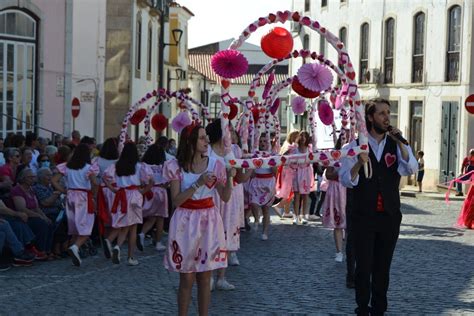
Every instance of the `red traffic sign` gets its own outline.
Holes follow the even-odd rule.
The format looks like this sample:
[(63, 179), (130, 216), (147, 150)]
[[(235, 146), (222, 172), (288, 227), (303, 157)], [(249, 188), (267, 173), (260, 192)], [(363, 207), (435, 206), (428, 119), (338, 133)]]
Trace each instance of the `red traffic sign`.
[(72, 116), (73, 118), (77, 118), (79, 116), (80, 110), (80, 102), (78, 98), (76, 96), (72, 101), (71, 112), (72, 110)]
[(471, 114), (474, 114), (474, 94), (472, 94), (466, 98), (465, 103), (465, 107), (467, 111)]

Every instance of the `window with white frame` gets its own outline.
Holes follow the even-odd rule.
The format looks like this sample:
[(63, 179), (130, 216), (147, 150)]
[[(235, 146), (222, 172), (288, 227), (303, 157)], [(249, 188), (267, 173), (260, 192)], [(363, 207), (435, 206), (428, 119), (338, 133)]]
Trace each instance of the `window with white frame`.
[(0, 12), (0, 112), (5, 115), (0, 116), (0, 134), (5, 138), (8, 133), (21, 133), (26, 134), (27, 131), (32, 131), (35, 120), (35, 101), (36, 63), (37, 23), (35, 19), (23, 11), (8, 9)]
[(361, 25), (360, 42), (360, 57), (359, 61), (360, 65), (359, 70), (359, 83), (367, 83), (367, 78), (366, 74), (368, 70), (369, 54), (369, 24), (366, 22)]
[(140, 78), (141, 76), (141, 67), (142, 69), (141, 60), (141, 54), (142, 52), (141, 47), (142, 39), (141, 41), (142, 31), (142, 21), (141, 14), (139, 11), (136, 16), (136, 20), (135, 41), (135, 77)]
[(152, 46), (153, 36), (153, 28), (151, 20), (148, 25), (148, 32), (147, 37), (148, 35), (147, 46), (147, 80), (151, 80), (152, 68), (152, 52), (153, 44)]

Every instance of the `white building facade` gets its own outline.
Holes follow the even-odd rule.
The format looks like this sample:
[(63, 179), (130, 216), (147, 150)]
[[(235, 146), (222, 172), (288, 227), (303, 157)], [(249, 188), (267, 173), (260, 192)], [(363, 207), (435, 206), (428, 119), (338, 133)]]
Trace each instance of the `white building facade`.
[[(425, 153), (425, 173), (424, 188), (434, 189), (459, 173), (462, 160), (474, 145), (474, 116), (469, 114), (464, 108), (464, 99), (474, 92), (474, 74), (471, 59), (472, 51), (473, 5), (471, 1), (447, 0), (378, 1), (356, 0), (293, 0), (293, 9), (316, 20), (344, 42), (357, 72), (361, 97), (365, 100), (375, 97), (383, 97), (391, 101), (392, 125), (399, 127), (410, 143), (415, 152), (421, 150)], [(298, 33), (301, 45), (319, 53), (323, 53), (333, 61), (337, 61), (336, 51), (320, 38), (316, 32), (303, 28)], [(292, 72), (296, 72), (301, 62), (295, 59), (290, 66)]]

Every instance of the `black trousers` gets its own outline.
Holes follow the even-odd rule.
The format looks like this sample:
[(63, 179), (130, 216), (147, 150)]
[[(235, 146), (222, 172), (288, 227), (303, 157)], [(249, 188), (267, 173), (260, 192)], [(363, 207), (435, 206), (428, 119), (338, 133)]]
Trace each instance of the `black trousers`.
[(356, 263), (355, 274), (356, 300), (358, 307), (358, 313), (363, 315), (367, 313), (369, 309), (368, 305), (370, 299), (372, 315), (382, 315), (387, 309), (387, 294), (389, 283), (390, 268), (393, 255), (399, 235), (401, 217), (391, 219), (390, 221), (384, 220), (384, 223), (376, 228), (368, 227), (367, 222), (357, 221), (353, 221), (352, 229)]
[(353, 204), (352, 199), (353, 197), (351, 189), (347, 189), (346, 207), (345, 211), (346, 211), (346, 254), (347, 276), (352, 279), (353, 279), (355, 275), (355, 268), (356, 262), (355, 264), (354, 244), (354, 240), (352, 229), (353, 224), (352, 223), (352, 210)]

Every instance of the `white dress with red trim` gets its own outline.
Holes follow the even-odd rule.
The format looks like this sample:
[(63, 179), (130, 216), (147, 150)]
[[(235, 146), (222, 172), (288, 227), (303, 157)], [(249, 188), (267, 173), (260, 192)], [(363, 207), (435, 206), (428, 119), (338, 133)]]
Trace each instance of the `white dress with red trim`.
[(275, 176), (272, 171), (272, 168), (258, 168), (260, 169), (255, 169), (255, 173), (249, 184), (249, 196), (250, 204), (255, 204), (261, 206), (271, 206), (274, 200), (275, 196), (275, 190), (276, 180)]
[(89, 179), (91, 174), (97, 176), (99, 172), (99, 169), (97, 165), (86, 164), (82, 169), (76, 170), (67, 168), (66, 163), (63, 163), (57, 166), (57, 170), (66, 177), (67, 190), (66, 207), (66, 212), (68, 224), (68, 235), (90, 236), (92, 231), (95, 217), (94, 212), (95, 208), (91, 188), (91, 183)]
[[(221, 215), (215, 203), (215, 189), (217, 181), (225, 185), (226, 177), (225, 166), (219, 161), (209, 156), (207, 172), (213, 172), (218, 180), (211, 186), (203, 185), (196, 190), (191, 198), (176, 208), (170, 220), (167, 249), (164, 259), (164, 265), (167, 270), (183, 273), (203, 272), (227, 267), (226, 244), (224, 233), (224, 228)], [(164, 162), (163, 175), (166, 181), (180, 180), (181, 192), (189, 188), (198, 180), (201, 175), (183, 171), (179, 166), (176, 159)]]

